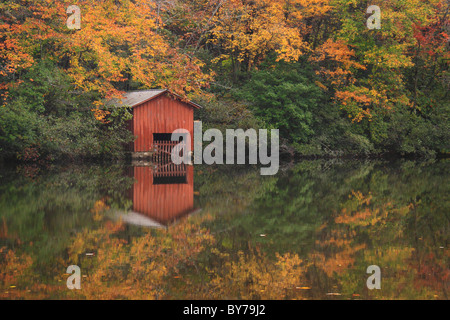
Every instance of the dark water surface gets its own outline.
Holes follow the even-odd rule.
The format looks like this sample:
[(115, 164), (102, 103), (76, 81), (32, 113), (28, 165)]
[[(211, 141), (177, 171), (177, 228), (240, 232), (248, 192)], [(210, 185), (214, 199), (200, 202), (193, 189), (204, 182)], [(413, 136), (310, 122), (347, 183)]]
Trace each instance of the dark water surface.
[[(388, 161), (307, 161), (285, 166), (276, 176), (262, 177), (258, 168), (249, 166), (141, 167), (114, 165), (74, 165), (43, 168), (28, 166), (0, 168), (0, 299), (257, 299), (449, 299), (449, 219), (449, 160), (432, 162)], [(66, 283), (69, 276), (66, 272), (69, 265), (78, 265), (81, 271), (81, 290), (68, 290)], [(366, 282), (370, 275), (366, 271), (370, 265), (379, 266), (381, 273), (381, 289), (369, 290)]]

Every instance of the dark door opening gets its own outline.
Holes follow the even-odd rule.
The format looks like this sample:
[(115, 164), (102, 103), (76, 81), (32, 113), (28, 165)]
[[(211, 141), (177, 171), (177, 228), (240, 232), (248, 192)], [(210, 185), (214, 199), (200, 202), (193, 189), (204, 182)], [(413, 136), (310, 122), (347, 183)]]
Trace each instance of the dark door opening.
[[(172, 137), (172, 134), (170, 133), (154, 133), (153, 136), (153, 141), (156, 142), (170, 142)], [(178, 140), (179, 142), (181, 141), (185, 141), (186, 138), (186, 134), (182, 134)]]
[(186, 184), (187, 182), (187, 177), (185, 176), (176, 176), (172, 177), (168, 176), (170, 177), (154, 177), (153, 180), (153, 184), (156, 185), (179, 184)]

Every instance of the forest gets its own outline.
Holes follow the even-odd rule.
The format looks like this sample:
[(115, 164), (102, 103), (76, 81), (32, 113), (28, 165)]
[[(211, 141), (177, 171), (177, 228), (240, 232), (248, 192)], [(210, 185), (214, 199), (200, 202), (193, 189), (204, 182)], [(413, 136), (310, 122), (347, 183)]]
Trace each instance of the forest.
[[(195, 117), (203, 122), (205, 128), (254, 128), (279, 129), (283, 151), (302, 157), (363, 157), (391, 155), (405, 157), (444, 157), (450, 152), (449, 59), (449, 2), (445, 0), (109, 0), (0, 0), (0, 159), (30, 162), (84, 159), (119, 159), (124, 157), (124, 145), (134, 139), (123, 125), (131, 116), (127, 108), (110, 108), (104, 101), (122, 96), (126, 91), (156, 88), (164, 88), (202, 105)], [(373, 5), (380, 7), (379, 28), (370, 28), (368, 22), (372, 15), (366, 10)], [(73, 14), (66, 9), (74, 5), (79, 6), (80, 28), (71, 28)]]

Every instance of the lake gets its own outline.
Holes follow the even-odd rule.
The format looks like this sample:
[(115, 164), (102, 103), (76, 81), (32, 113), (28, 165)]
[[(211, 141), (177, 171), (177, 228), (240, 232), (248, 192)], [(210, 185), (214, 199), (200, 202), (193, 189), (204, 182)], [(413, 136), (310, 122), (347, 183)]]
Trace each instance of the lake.
[[(261, 176), (257, 166), (180, 166), (168, 165), (135, 167), (121, 164), (55, 165), (44, 167), (20, 165), (0, 167), (0, 299), (392, 299), (449, 299), (449, 225), (449, 160), (423, 161), (386, 161), (315, 160), (283, 164), (277, 176)], [(67, 283), (72, 274), (66, 270), (69, 266), (78, 266), (80, 271), (80, 289), (69, 290)]]

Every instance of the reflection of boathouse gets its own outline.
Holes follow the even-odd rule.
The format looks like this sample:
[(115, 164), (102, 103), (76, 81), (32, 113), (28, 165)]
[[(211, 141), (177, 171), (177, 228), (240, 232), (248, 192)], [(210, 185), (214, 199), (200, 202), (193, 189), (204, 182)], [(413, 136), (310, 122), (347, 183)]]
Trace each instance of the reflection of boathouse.
[(130, 197), (133, 203), (132, 211), (122, 215), (122, 218), (125, 222), (138, 225), (152, 227), (165, 227), (173, 222), (194, 212), (194, 188), (193, 184), (194, 176), (193, 166), (185, 165), (175, 165), (172, 163), (160, 163), (156, 167), (146, 166), (136, 166), (132, 168), (135, 182), (130, 192)]
[(155, 171), (148, 167), (134, 167), (134, 176), (136, 181), (133, 187), (133, 210), (153, 219), (162, 224), (167, 224), (178, 218), (188, 214), (194, 210), (193, 170), (192, 166), (183, 165), (177, 166), (173, 164), (161, 164)]

